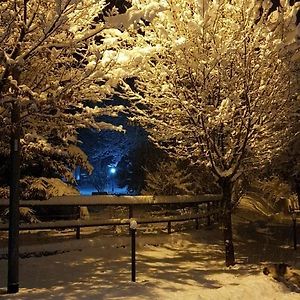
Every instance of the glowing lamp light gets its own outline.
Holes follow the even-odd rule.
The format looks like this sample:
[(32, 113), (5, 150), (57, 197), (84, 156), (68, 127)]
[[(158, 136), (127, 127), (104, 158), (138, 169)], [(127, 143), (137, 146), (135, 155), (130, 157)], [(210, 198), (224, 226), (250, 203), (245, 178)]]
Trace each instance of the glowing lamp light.
[(116, 172), (116, 168), (115, 167), (111, 167), (110, 169), (110, 173), (113, 174), (117, 173)]

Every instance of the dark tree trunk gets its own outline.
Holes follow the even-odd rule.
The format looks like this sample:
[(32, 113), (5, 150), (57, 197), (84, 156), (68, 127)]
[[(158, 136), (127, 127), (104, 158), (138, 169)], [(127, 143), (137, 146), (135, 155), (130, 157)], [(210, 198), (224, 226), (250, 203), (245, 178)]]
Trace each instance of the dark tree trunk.
[(225, 254), (225, 260), (226, 266), (230, 266), (235, 264), (234, 248), (233, 244), (232, 227), (231, 212), (229, 211), (224, 213), (224, 220), (223, 224), (224, 228), (224, 234)]
[(19, 217), (20, 219), (19, 210), (20, 188), (20, 118), (20, 108), (18, 102), (13, 102), (11, 116), (12, 128), (11, 132), (10, 151), (10, 158), (11, 162), (10, 169), (10, 190), (9, 213), (9, 230), (8, 253), (8, 278), (7, 289), (8, 293), (17, 293), (19, 289)]
[(226, 266), (230, 266), (235, 264), (234, 248), (233, 244), (232, 223), (231, 212), (232, 214), (232, 205), (231, 201), (232, 193), (232, 184), (229, 179), (223, 177), (220, 181), (223, 193), (223, 201), (222, 199), (223, 207), (223, 218), (222, 216), (223, 224), (223, 234), (225, 250), (225, 260)]
[(300, 208), (300, 181), (299, 179), (297, 180), (296, 178), (295, 183), (295, 189), (297, 196), (298, 200), (298, 204)]

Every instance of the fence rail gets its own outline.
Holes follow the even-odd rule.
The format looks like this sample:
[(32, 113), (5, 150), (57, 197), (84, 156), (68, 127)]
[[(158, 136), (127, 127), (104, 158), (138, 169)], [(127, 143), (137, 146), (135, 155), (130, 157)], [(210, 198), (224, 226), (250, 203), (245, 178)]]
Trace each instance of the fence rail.
[[(48, 200), (20, 200), (20, 207), (43, 206), (96, 206), (101, 205), (105, 206), (128, 205), (149, 205), (185, 203), (198, 203), (217, 202), (221, 200), (222, 196), (221, 194), (205, 194), (203, 195), (186, 195), (164, 196), (154, 196), (150, 195), (144, 196), (127, 196), (105, 195), (82, 196), (80, 195), (53, 197)], [(9, 199), (0, 199), (0, 207), (9, 207)]]
[[(76, 237), (80, 239), (80, 228), (85, 227), (93, 227), (115, 225), (129, 225), (131, 218), (135, 217), (136, 221), (141, 224), (167, 223), (168, 227), (168, 233), (171, 233), (171, 223), (192, 220), (196, 221), (196, 228), (199, 228), (199, 219), (207, 218), (207, 225), (211, 224), (211, 217), (219, 214), (219, 204), (222, 198), (222, 195), (204, 195), (190, 196), (186, 195), (166, 196), (123, 196), (101, 195), (95, 196), (70, 196), (54, 197), (48, 200), (40, 201), (36, 200), (26, 201), (20, 201), (20, 207), (29, 207), (42, 206), (46, 207), (61, 206), (74, 206), (79, 208), (82, 206), (126, 206), (128, 209), (128, 218), (108, 219), (92, 219), (86, 220), (80, 219), (55, 221), (47, 222), (47, 221), (35, 223), (19, 223), (19, 229), (22, 230), (60, 229), (73, 228), (76, 230)], [(143, 205), (171, 205), (176, 204), (184, 206), (190, 204), (194, 206), (204, 204), (207, 211), (190, 214), (142, 218), (134, 216), (134, 208)], [(9, 224), (0, 224), (0, 231), (7, 231), (9, 228)], [(0, 202), (0, 207), (8, 207), (9, 201), (1, 199)]]

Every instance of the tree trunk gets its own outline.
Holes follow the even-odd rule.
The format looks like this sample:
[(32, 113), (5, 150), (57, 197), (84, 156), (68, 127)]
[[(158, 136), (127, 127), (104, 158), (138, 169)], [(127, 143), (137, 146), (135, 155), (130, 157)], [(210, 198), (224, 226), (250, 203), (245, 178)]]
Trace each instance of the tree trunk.
[(295, 190), (297, 195), (298, 201), (298, 205), (300, 208), (300, 181), (296, 179), (295, 182)]
[(232, 205), (231, 201), (232, 193), (232, 184), (229, 179), (225, 178), (221, 179), (221, 185), (223, 193), (223, 200), (222, 198), (223, 206), (223, 219), (222, 217), (223, 223), (223, 234), (225, 249), (225, 260), (226, 266), (230, 266), (235, 264), (234, 249), (233, 243), (232, 224), (232, 220), (231, 215), (232, 211)]
[(11, 121), (12, 125), (10, 147), (10, 158), (11, 162), (10, 169), (10, 190), (9, 213), (9, 230), (8, 253), (8, 278), (7, 289), (8, 293), (17, 293), (19, 289), (19, 221), (20, 215), (19, 210), (20, 188), (20, 118), (20, 108), (18, 102), (13, 102), (12, 110), (11, 115)]

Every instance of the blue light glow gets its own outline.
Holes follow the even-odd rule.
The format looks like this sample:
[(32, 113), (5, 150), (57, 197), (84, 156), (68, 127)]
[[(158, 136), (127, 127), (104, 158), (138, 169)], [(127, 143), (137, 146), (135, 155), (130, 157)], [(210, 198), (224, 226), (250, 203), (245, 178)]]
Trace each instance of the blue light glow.
[(116, 172), (116, 168), (115, 167), (111, 167), (110, 169), (110, 173), (113, 174), (117, 173)]

